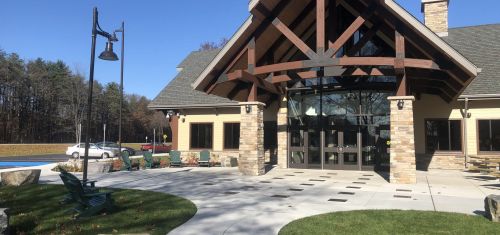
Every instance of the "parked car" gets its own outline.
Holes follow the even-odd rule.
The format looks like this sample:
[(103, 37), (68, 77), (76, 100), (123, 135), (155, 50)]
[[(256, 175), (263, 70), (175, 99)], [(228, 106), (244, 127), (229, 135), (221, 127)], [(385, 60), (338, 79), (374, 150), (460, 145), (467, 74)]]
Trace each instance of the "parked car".
[(141, 151), (146, 151), (153, 152), (153, 147), (155, 153), (167, 153), (171, 151), (172, 147), (171, 145), (161, 144), (157, 144), (153, 146), (153, 144), (149, 143), (141, 146)]
[[(89, 147), (88, 157), (100, 157), (104, 159), (109, 158), (115, 157), (118, 153), (118, 150), (107, 149), (103, 149), (99, 147), (95, 144), (91, 143)], [(68, 147), (66, 154), (72, 156), (73, 158), (77, 158), (80, 156), (84, 156), (85, 152), (85, 145), (86, 144), (82, 143), (81, 144), (77, 144), (73, 146)]]
[[(101, 148), (109, 150), (113, 150), (118, 151), (120, 148), (118, 144), (114, 142), (100, 142), (95, 144)], [(134, 156), (136, 153), (136, 151), (132, 148), (122, 146), (121, 151), (122, 153), (125, 152), (125, 151), (129, 153), (129, 156)]]

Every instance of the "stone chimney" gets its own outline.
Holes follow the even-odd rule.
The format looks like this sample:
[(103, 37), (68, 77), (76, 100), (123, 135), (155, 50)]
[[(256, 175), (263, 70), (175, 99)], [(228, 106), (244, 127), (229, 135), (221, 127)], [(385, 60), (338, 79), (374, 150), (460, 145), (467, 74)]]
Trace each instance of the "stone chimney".
[(422, 11), (424, 14), (424, 24), (428, 27), (438, 35), (442, 37), (448, 36), (448, 12), (449, 0), (422, 0)]

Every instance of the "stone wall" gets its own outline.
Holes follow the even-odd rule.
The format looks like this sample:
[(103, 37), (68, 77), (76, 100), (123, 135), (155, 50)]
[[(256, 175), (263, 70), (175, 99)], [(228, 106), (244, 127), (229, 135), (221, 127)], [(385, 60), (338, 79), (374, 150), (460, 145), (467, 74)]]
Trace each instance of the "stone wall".
[(416, 165), (417, 163), (417, 169), (422, 170), (440, 169), (449, 170), (465, 170), (465, 156), (462, 154), (417, 154)]
[[(210, 157), (210, 161), (214, 163), (220, 163), (221, 158), (229, 157), (233, 157), (237, 158), (239, 154), (238, 150), (233, 150), (235, 151), (210, 151), (211, 156)], [(200, 155), (200, 151), (181, 151), (181, 159), (184, 164), (188, 164), (190, 162), (190, 158), (194, 158), (199, 159)]]
[[(264, 117), (263, 112), (265, 105), (259, 102), (240, 102), (241, 108), (240, 135), (239, 157), (238, 162), (239, 171), (246, 175), (256, 176), (265, 174), (264, 137), (264, 123), (263, 121)], [(249, 112), (247, 114), (247, 108), (250, 108)]]
[[(390, 164), (390, 183), (411, 184), (416, 183), (416, 169), (415, 146), (414, 130), (413, 111), (413, 103), (416, 99), (412, 96), (396, 96), (388, 98), (390, 102), (391, 112), (390, 118), (391, 132)], [(402, 107), (398, 107), (401, 105), (402, 103)]]
[(281, 102), (280, 108), (278, 114), (277, 120), (278, 132), (277, 141), (278, 147), (277, 151), (278, 159), (278, 166), (283, 169), (284, 168), (288, 168), (287, 160), (288, 150), (288, 137), (287, 128), (288, 122), (287, 118), (288, 114), (287, 103), (286, 97), (284, 97)]
[(424, 13), (424, 19), (425, 25), (433, 31), (440, 36), (448, 36), (448, 8), (449, 0), (422, 0), (422, 9)]

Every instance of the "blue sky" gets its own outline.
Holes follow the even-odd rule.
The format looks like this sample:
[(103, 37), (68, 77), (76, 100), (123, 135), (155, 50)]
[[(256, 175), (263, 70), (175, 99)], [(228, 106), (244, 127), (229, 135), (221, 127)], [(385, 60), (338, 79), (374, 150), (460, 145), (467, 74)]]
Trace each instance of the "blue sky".
[[(109, 32), (119, 27), (123, 19), (126, 24), (125, 92), (143, 95), (153, 99), (176, 74), (176, 66), (192, 51), (198, 49), (201, 43), (207, 41), (218, 41), (224, 37), (230, 37), (248, 16), (248, 0), (145, 0), (141, 1), (121, 0), (2, 0), (0, 14), (0, 48), (9, 53), (16, 52), (24, 59), (29, 60), (40, 57), (47, 60), (63, 60), (74, 70), (88, 75), (89, 71), (92, 15), (92, 7), (98, 6), (101, 27)], [(494, 23), (500, 23), (500, 15), (497, 11), (500, 7), (500, 0), (478, 0), (474, 1), (452, 0), (450, 6), (450, 27), (458, 27)], [(95, 78), (104, 83), (113, 81), (119, 82), (119, 63), (96, 60)], [(399, 0), (398, 2), (421, 20), (420, 0)], [(96, 54), (100, 53), (104, 48), (105, 42), (104, 38), (98, 38)], [(114, 49), (119, 55), (119, 43)]]

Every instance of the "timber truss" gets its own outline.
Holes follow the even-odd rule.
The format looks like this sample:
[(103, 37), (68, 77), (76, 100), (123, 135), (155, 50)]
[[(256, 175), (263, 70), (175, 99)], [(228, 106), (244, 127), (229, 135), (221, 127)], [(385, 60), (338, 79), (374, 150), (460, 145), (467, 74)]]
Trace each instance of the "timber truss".
[[(284, 95), (287, 87), (298, 81), (323, 77), (341, 77), (345, 79), (353, 79), (357, 77), (397, 77), (397, 88), (396, 92), (397, 96), (418, 95), (423, 93), (434, 94), (449, 102), (457, 98), (472, 80), (475, 76), (455, 63), (443, 52), (417, 32), (408, 22), (404, 22), (388, 9), (383, 0), (307, 0), (296, 1), (282, 0), (261, 0), (251, 11), (253, 15), (251, 29), (239, 49), (224, 56), (231, 57), (219, 69), (204, 90), (206, 93), (220, 95), (233, 100), (271, 102), (274, 98)], [(369, 44), (379, 44), (379, 50), (372, 53), (360, 53)]]

